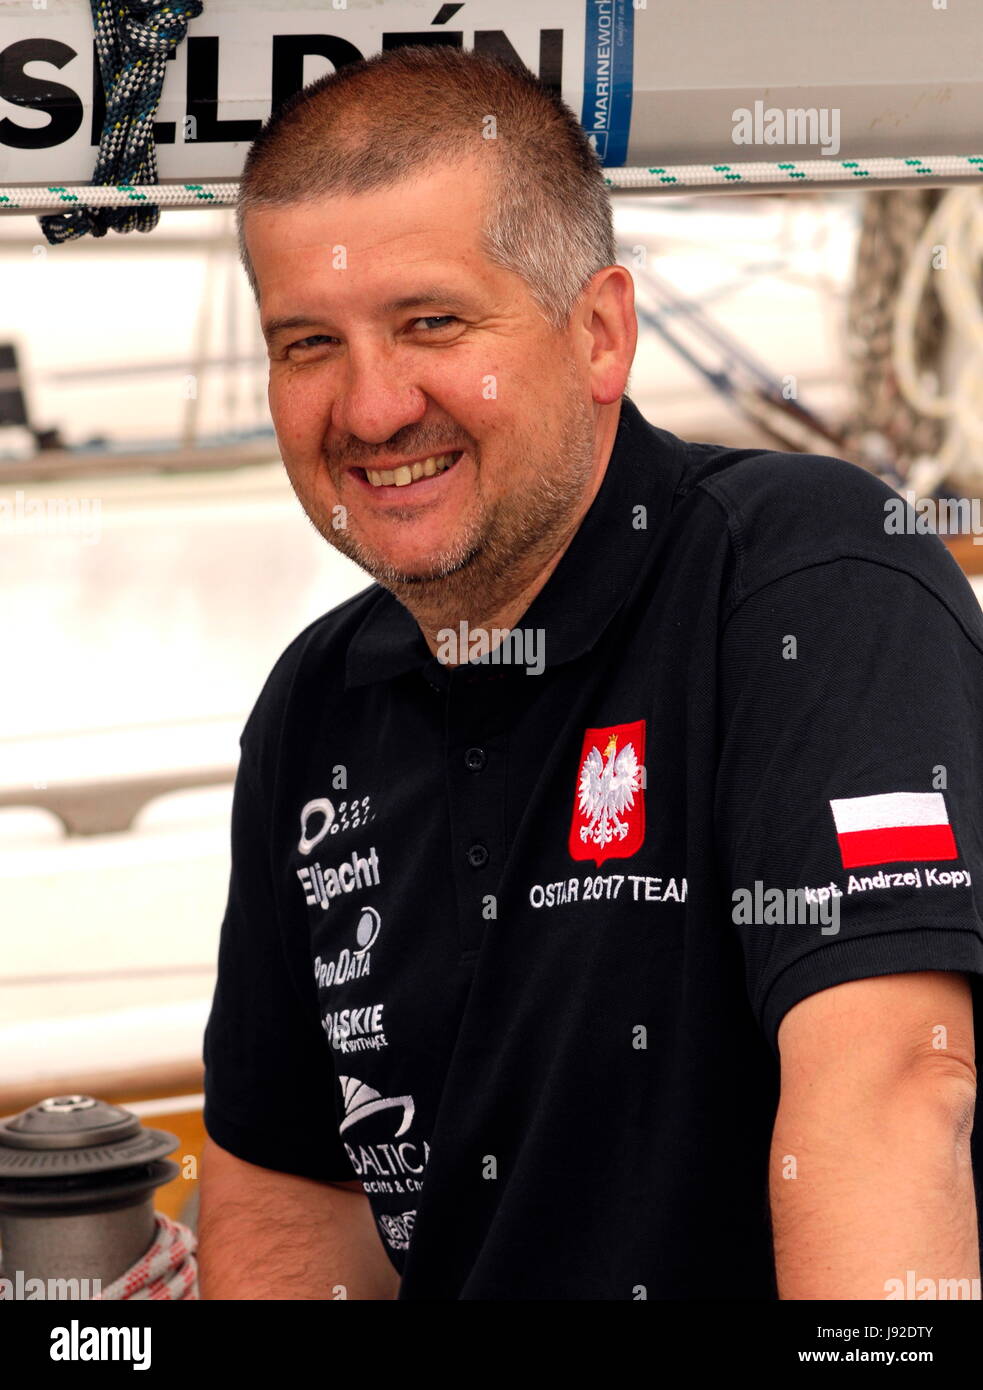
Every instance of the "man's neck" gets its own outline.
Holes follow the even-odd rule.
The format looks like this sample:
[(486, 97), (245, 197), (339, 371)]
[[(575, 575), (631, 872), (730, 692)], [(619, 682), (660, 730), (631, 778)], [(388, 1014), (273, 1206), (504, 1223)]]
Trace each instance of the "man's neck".
[(452, 629), (456, 633), (463, 622), (470, 631), (505, 632), (515, 627), (553, 572), (579, 526), (579, 521), (578, 526), (555, 553), (547, 566), (543, 567), (527, 582), (517, 589), (513, 575), (509, 596), (503, 601), (488, 600), (488, 596), (475, 594), (473, 604), (454, 603), (452, 614), (438, 598), (433, 604), (407, 604), (421, 629), (432, 654), (436, 655), (438, 646), (444, 646), (436, 634)]
[(598, 463), (573, 523), (546, 562), (539, 555), (524, 567), (517, 564), (501, 577), (501, 592), (492, 592), (487, 586), (479, 592), (477, 585), (468, 589), (466, 596), (452, 585), (440, 584), (428, 590), (398, 594), (399, 599), (415, 618), (433, 655), (437, 655), (438, 646), (445, 647), (436, 634), (450, 630), (457, 632), (462, 622), (471, 630), (503, 632), (514, 628), (552, 575), (580, 527), (602, 484), (608, 467), (620, 419), (620, 399), (613, 411), (602, 411), (599, 417), (596, 443)]

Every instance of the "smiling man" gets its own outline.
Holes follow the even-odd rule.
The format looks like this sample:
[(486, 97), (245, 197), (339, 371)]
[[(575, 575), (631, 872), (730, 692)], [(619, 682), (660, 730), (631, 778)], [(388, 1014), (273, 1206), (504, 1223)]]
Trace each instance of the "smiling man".
[[(482, 155), (413, 177), (400, 188), (396, 231), (392, 191), (359, 194), (269, 209), (260, 205), (248, 215), (248, 251), (262, 294), (263, 327), (270, 351), (270, 403), (283, 458), (301, 505), (322, 534), (410, 607), (428, 636), (444, 617), (516, 619), (542, 583), (597, 491), (616, 430), (625, 363), (635, 342), (630, 277), (612, 265), (595, 290), (611, 326), (592, 399), (588, 374), (595, 343), (586, 327), (572, 339), (550, 327), (517, 275), (487, 262), (476, 245), (494, 147)], [(324, 383), (337, 380), (341, 369), (346, 388), (328, 396)]]
[[(200, 1249), (204, 1297), (421, 1299), (884, 1298), (908, 1278), (976, 1279), (980, 1236), (974, 1178), (974, 1009), (983, 963), (978, 887), (983, 871), (983, 622), (973, 594), (937, 538), (886, 532), (887, 487), (847, 462), (686, 443), (645, 421), (625, 392), (637, 340), (631, 276), (617, 263), (609, 200), (598, 163), (574, 115), (527, 71), (449, 48), (411, 47), (354, 64), (308, 87), (272, 117), (246, 159), (239, 205), (240, 243), (270, 354), (270, 405), (283, 461), (302, 508), (321, 535), (378, 581), (301, 632), (276, 663), (243, 730), (232, 820), (232, 872), (208, 1032)], [(827, 910), (787, 917), (771, 905), (800, 900)]]

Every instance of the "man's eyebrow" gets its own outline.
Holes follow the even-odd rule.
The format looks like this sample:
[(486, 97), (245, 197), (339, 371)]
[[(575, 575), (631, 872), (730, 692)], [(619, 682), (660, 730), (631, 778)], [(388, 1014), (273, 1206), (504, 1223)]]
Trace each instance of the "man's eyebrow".
[(262, 331), (265, 339), (269, 341), (281, 332), (291, 329), (316, 326), (317, 321), (302, 315), (296, 315), (270, 319), (263, 326)]
[[(465, 311), (473, 309), (473, 304), (458, 293), (439, 286), (428, 286), (418, 291), (389, 300), (378, 306), (377, 313), (381, 318), (415, 306), (439, 304), (450, 310)], [(322, 321), (306, 315), (293, 315), (273, 318), (263, 325), (263, 335), (268, 342), (279, 333), (292, 329), (317, 327)]]
[(411, 307), (438, 303), (450, 308), (466, 310), (474, 306), (457, 292), (438, 286), (428, 286), (417, 292), (390, 300), (379, 306), (379, 314), (385, 316)]

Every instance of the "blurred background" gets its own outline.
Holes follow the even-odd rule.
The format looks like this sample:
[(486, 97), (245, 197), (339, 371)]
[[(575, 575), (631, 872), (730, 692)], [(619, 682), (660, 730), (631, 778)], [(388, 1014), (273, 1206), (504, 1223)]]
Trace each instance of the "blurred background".
[[(229, 819), (240, 729), (273, 662), (302, 627), (367, 585), (367, 577), (327, 546), (302, 514), (279, 458), (266, 404), (266, 357), (250, 292), (236, 256), (231, 209), (163, 211), (155, 233), (47, 246), (33, 216), (0, 218), (0, 580), (4, 633), (0, 774), (0, 1115), (64, 1090), (122, 1101), (181, 1136), (184, 1154), (200, 1145), (201, 1037), (208, 1011), (229, 872)], [(640, 336), (629, 392), (647, 419), (688, 439), (839, 454), (871, 468), (896, 486), (977, 496), (978, 446), (946, 416), (922, 413), (902, 388), (911, 369), (926, 392), (965, 380), (966, 328), (929, 283), (909, 303), (905, 366), (893, 335), (903, 278), (919, 237), (946, 193), (915, 189), (716, 197), (614, 197), (621, 260), (635, 278)], [(158, 1195), (158, 1208), (188, 1217), (193, 1186), (179, 1178)], [(982, 536), (949, 538), (975, 587)], [(934, 466), (947, 448), (946, 477)]]

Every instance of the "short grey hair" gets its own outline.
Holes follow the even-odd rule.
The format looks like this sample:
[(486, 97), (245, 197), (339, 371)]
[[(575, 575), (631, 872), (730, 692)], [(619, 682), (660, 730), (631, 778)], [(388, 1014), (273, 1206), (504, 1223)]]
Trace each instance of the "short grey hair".
[(488, 261), (521, 277), (548, 323), (558, 331), (568, 325), (576, 301), (596, 273), (618, 260), (610, 196), (597, 155), (579, 121), (558, 95), (524, 67), (446, 45), (413, 45), (390, 50), (342, 67), (298, 91), (273, 113), (250, 148), (243, 168), (236, 208), (239, 254), (257, 304), (260, 290), (246, 247), (244, 227), (249, 210), (294, 205), (334, 195), (353, 195), (397, 186), (401, 181), (468, 157), (488, 159), (492, 173), (479, 244)]

